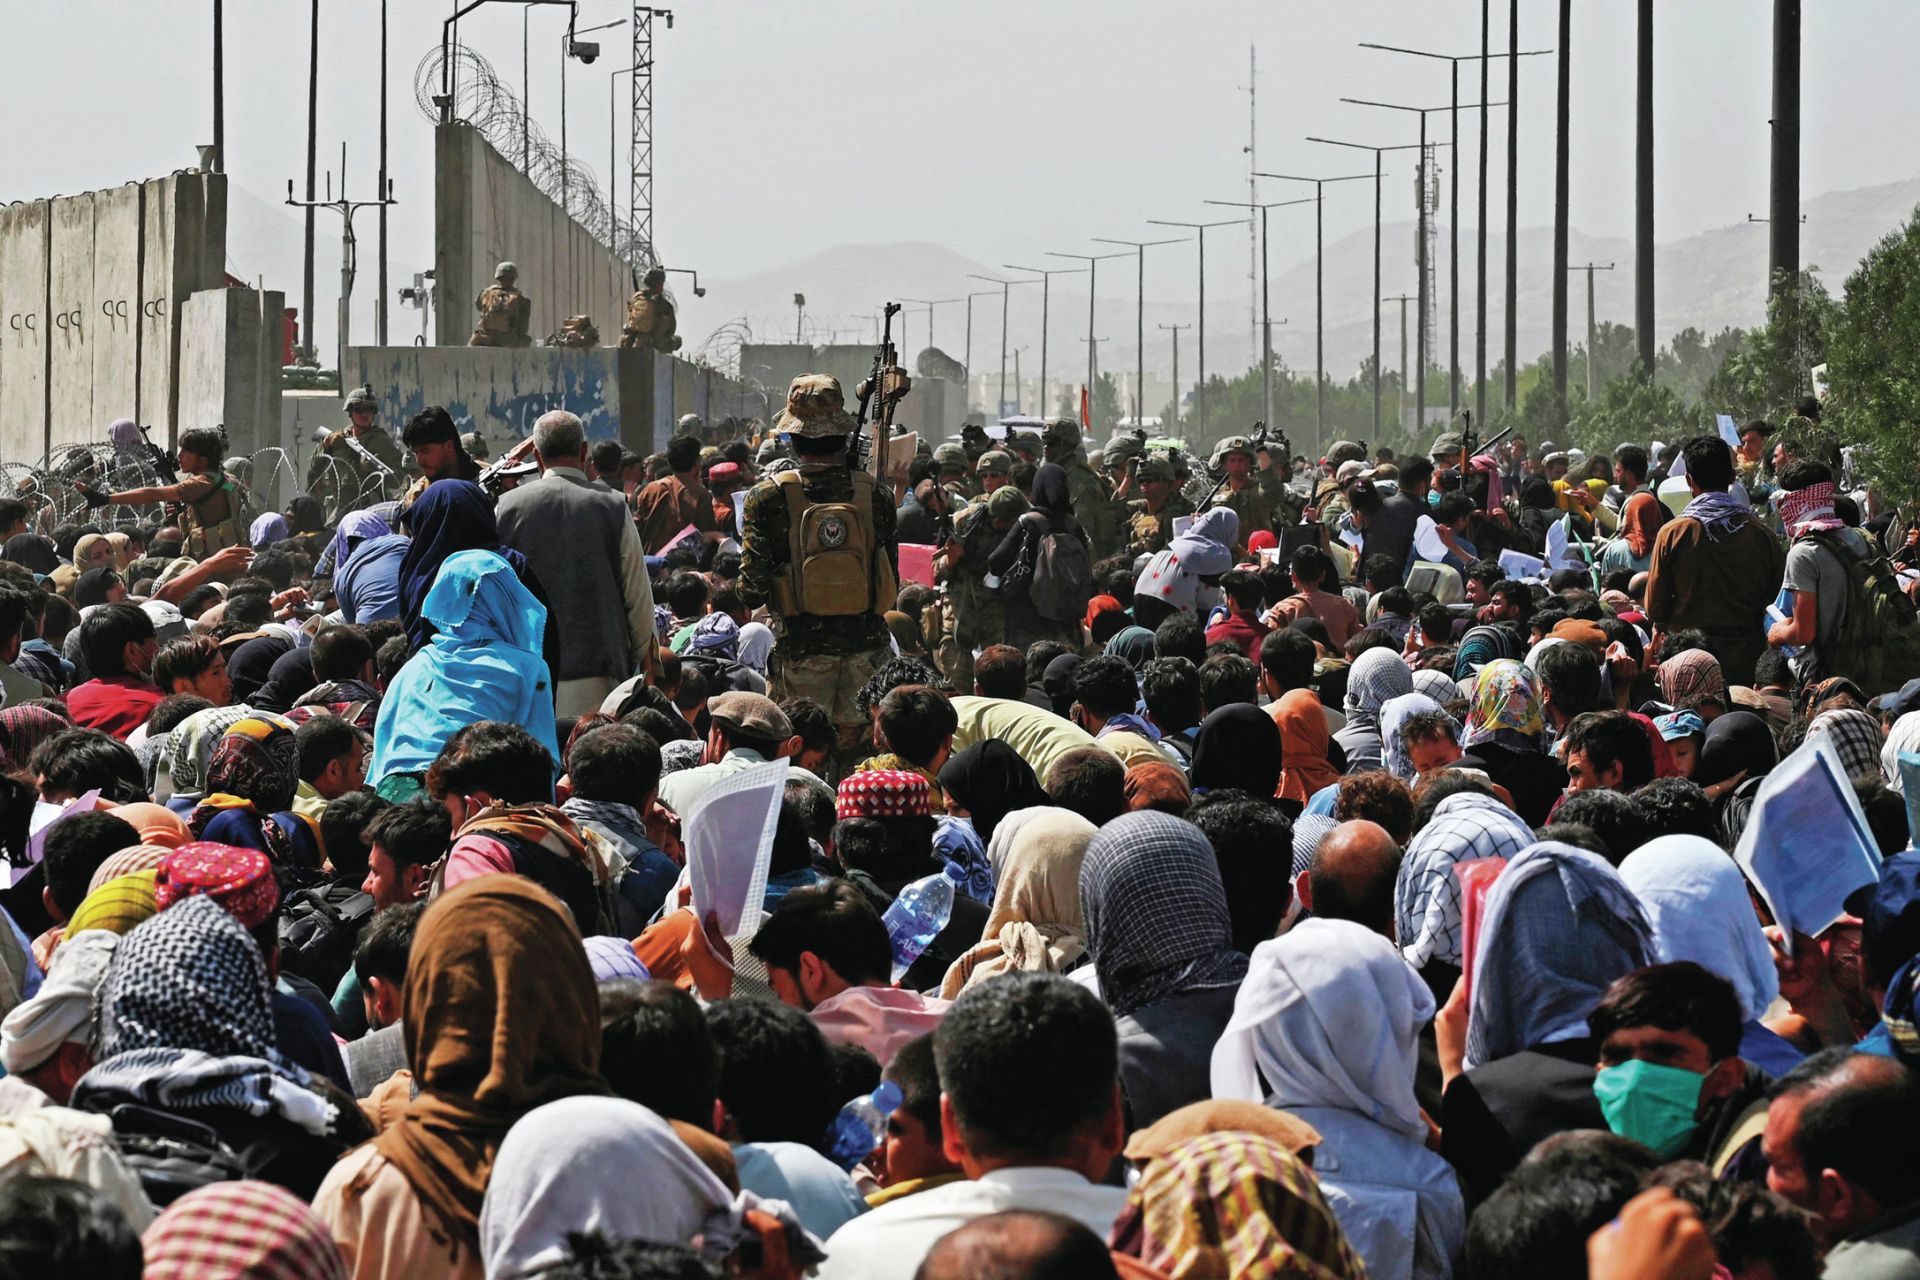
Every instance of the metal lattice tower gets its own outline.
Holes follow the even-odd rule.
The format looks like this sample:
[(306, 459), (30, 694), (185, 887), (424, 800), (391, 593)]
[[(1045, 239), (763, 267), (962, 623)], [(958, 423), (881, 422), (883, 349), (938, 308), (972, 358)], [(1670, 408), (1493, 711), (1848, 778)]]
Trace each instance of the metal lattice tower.
[(1420, 168), (1416, 180), (1420, 188), (1417, 192), (1417, 199), (1424, 213), (1425, 240), (1419, 247), (1419, 269), (1425, 281), (1425, 300), (1424, 309), (1418, 319), (1425, 349), (1431, 359), (1435, 341), (1434, 328), (1437, 299), (1436, 276), (1437, 242), (1437, 217), (1440, 199), (1440, 171), (1437, 161), (1438, 143), (1429, 143), (1424, 149)]
[(632, 23), (632, 97), (629, 163), (631, 174), (628, 226), (631, 239), (627, 258), (642, 272), (659, 262), (654, 247), (653, 220), (653, 128), (652, 115), (653, 27), (655, 9), (636, 3)]

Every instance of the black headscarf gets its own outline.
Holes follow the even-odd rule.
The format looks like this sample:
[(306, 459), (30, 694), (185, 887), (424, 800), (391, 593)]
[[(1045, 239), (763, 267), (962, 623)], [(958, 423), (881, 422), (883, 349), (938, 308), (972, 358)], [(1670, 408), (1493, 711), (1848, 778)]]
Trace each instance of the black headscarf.
[(241, 644), (229, 657), (227, 669), (232, 682), (232, 700), (233, 704), (250, 703), (253, 696), (267, 683), (278, 659), (293, 648), (292, 641), (283, 634), (271, 634), (256, 637)]
[(1011, 811), (1053, 804), (1040, 785), (1031, 766), (1003, 740), (991, 739), (974, 744), (950, 758), (938, 774), (940, 789), (966, 809), (983, 844), (990, 841), (997, 824)]
[(1703, 786), (1709, 786), (1735, 776), (1744, 770), (1748, 781), (1764, 776), (1777, 764), (1778, 754), (1775, 739), (1765, 720), (1749, 712), (1733, 711), (1719, 716), (1708, 725), (1692, 780)]
[(1272, 718), (1250, 703), (1234, 703), (1219, 708), (1206, 717), (1199, 728), (1191, 768), (1191, 778), (1195, 791), (1237, 789), (1262, 799), (1276, 794), (1282, 771), (1282, 744), (1280, 730)]
[(75, 583), (73, 597), (75, 605), (80, 608), (106, 604), (112, 587), (123, 581), (116, 571), (108, 565), (91, 569), (79, 577)]
[(528, 564), (523, 554), (500, 545), (493, 503), (477, 484), (449, 478), (431, 483), (409, 510), (407, 520), (413, 537), (399, 568), (401, 616), (406, 625), (410, 647), (417, 649), (429, 642), (436, 628), (419, 613), (427, 594), (446, 559), (460, 551), (489, 550), (506, 558), (524, 582)]
[(8, 540), (0, 557), (6, 561), (20, 564), (33, 573), (46, 574), (53, 572), (61, 562), (50, 541), (41, 535), (30, 533), (21, 533)]
[(1532, 475), (1521, 486), (1519, 497), (1520, 506), (1524, 509), (1554, 510), (1558, 508), (1558, 496), (1551, 482), (1543, 475)]
[(319, 499), (310, 494), (302, 493), (297, 495), (289, 502), (286, 514), (291, 534), (295, 536), (312, 533), (323, 533), (326, 528), (324, 509)]
[(249, 702), (258, 710), (284, 713), (317, 684), (313, 671), (310, 646), (301, 646), (285, 652), (273, 662), (268, 678)]

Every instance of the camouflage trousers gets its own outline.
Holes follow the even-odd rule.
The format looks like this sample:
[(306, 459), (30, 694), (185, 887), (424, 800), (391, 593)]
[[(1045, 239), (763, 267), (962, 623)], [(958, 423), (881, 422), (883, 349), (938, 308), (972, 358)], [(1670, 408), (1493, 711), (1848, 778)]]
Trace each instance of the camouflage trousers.
[(1003, 643), (1005, 631), (1005, 610), (998, 599), (985, 599), (971, 602), (956, 616), (950, 664), (943, 667), (958, 694), (969, 695), (974, 691), (974, 655), (977, 650)]
[(856, 698), (876, 672), (895, 656), (890, 648), (880, 648), (848, 655), (811, 655), (798, 657), (783, 655), (777, 645), (768, 658), (769, 695), (777, 702), (794, 697), (808, 697), (826, 710), (836, 730), (836, 740), (831, 756), (835, 784), (862, 759), (872, 754), (871, 723), (858, 709)]

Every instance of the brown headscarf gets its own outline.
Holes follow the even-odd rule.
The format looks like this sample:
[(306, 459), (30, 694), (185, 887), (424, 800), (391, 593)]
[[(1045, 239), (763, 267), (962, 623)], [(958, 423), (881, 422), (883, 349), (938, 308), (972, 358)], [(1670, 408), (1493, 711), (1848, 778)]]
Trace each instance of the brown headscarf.
[(440, 896), (420, 919), (409, 961), (402, 1008), (406, 1052), (421, 1091), (402, 1116), (375, 1139), (378, 1151), (404, 1175), (430, 1214), (473, 1249), (478, 1249), (478, 1218), (497, 1150), (513, 1123), (532, 1108), (568, 1096), (611, 1092), (598, 1072), (599, 1008), (593, 973), (578, 932), (559, 901), (527, 878), (489, 874), (465, 882)]
[(1651, 492), (1640, 492), (1628, 498), (1621, 512), (1620, 530), (1632, 555), (1637, 559), (1648, 556), (1661, 525), (1659, 501)]
[(1131, 766), (1125, 773), (1124, 791), (1128, 812), (1149, 809), (1158, 810), (1183, 818), (1192, 802), (1192, 787), (1185, 773), (1172, 763), (1147, 762)]
[(1331, 738), (1321, 701), (1311, 690), (1299, 689), (1285, 694), (1271, 711), (1281, 733), (1283, 770), (1278, 796), (1305, 802), (1321, 789), (1339, 780), (1339, 775), (1327, 758)]

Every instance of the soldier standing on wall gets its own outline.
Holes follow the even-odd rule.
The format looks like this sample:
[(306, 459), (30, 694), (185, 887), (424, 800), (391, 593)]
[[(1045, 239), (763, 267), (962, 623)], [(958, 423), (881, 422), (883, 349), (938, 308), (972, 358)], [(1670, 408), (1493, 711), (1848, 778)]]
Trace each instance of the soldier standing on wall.
[[(334, 431), (326, 437), (309, 465), (305, 488), (326, 502), (329, 495), (320, 494), (320, 485), (330, 480), (337, 484), (338, 470), (326, 460), (350, 468), (356, 487), (362, 489), (368, 479), (385, 473), (397, 481), (406, 467), (400, 451), (390, 434), (374, 422), (379, 405), (369, 385), (353, 390), (344, 404), (350, 423), (347, 429)], [(354, 495), (340, 494), (343, 499)]]
[(91, 510), (110, 504), (139, 505), (154, 503), (179, 504), (177, 522), (184, 536), (183, 550), (192, 557), (203, 560), (217, 552), (233, 549), (222, 569), (242, 569), (251, 561), (247, 548), (247, 533), (252, 514), (243, 489), (221, 469), (226, 444), (218, 430), (201, 428), (184, 431), (179, 438), (178, 456), (181, 479), (175, 484), (141, 488), (109, 494), (81, 485), (75, 486)]
[(867, 753), (867, 723), (856, 704), (857, 695), (874, 673), (894, 656), (883, 614), (895, 606), (899, 555), (894, 506), (887, 491), (876, 495), (873, 475), (849, 467), (847, 445), (859, 426), (846, 408), (838, 379), (816, 373), (794, 379), (774, 429), (787, 437), (795, 465), (769, 475), (754, 487), (745, 501), (739, 593), (748, 609), (767, 604), (777, 641), (769, 662), (770, 695), (776, 700), (805, 695), (826, 708), (835, 726), (834, 774), (842, 777)]
[(642, 288), (630, 300), (620, 345), (624, 348), (646, 348), (662, 352), (671, 352), (679, 349), (683, 342), (676, 332), (677, 322), (674, 305), (664, 292), (666, 271), (656, 265), (645, 274)]
[(515, 287), (519, 271), (513, 262), (500, 262), (496, 269), (495, 282), (482, 291), (475, 304), (480, 316), (468, 345), (514, 348), (529, 348), (533, 342), (530, 332), (531, 301)]

